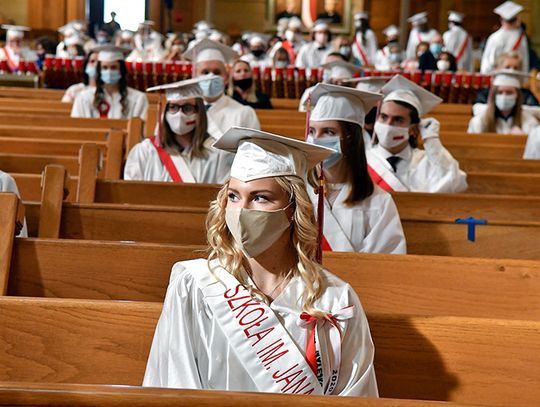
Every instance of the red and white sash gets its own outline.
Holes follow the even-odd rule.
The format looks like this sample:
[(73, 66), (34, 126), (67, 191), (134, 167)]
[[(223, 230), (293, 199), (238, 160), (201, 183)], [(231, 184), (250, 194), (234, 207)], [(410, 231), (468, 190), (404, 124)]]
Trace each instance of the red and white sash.
[(373, 182), (386, 191), (391, 193), (395, 191), (400, 192), (405, 192), (409, 189), (398, 179), (390, 165), (387, 161), (380, 158), (373, 153), (371, 149), (370, 151), (366, 151), (366, 156), (368, 164), (368, 170)]
[(455, 58), (456, 58), (456, 63), (458, 63), (460, 61), (464, 54), (470, 40), (469, 35), (466, 35), (466, 36)]
[(519, 37), (516, 42), (512, 48), (512, 52), (513, 51), (519, 50), (518, 49), (521, 43), (524, 36), (524, 32), (522, 31)]
[(172, 156), (162, 147), (155, 144), (155, 137), (152, 137), (151, 141), (156, 150), (161, 161), (164, 166), (169, 174), (174, 183), (196, 183), (195, 179), (188, 166), (184, 158), (180, 154)]
[(365, 52), (362, 46), (361, 42), (359, 38), (359, 35), (355, 35), (355, 43), (356, 47), (361, 59), (362, 65), (366, 66), (369, 65), (369, 62)]
[[(197, 279), (206, 302), (213, 312), (214, 317), (228, 338), (236, 355), (260, 391), (291, 394), (312, 394), (316, 395), (329, 394), (335, 389), (339, 375), (339, 368), (341, 361), (341, 328), (338, 322), (352, 317), (354, 311), (353, 307), (347, 307), (333, 315), (329, 314), (327, 319), (317, 320), (306, 314), (302, 314), (297, 322), (298, 326), (308, 329), (306, 352), (306, 358), (301, 352), (270, 307), (252, 297), (248, 290), (229, 273), (217, 265), (210, 272), (207, 259), (198, 259), (187, 262), (198, 270), (192, 275)], [(322, 358), (330, 356), (333, 363), (322, 364)], [(329, 330), (329, 341), (321, 333)], [(321, 354), (321, 349), (325, 349), (325, 355)]]
[(18, 69), (18, 64), (15, 63), (12, 58), (10, 54), (6, 48), (5, 47), (1, 49), (3, 52), (9, 68), (11, 72), (16, 72)]
[[(346, 252), (354, 252), (355, 250), (350, 240), (350, 238), (344, 231), (338, 220), (333, 213), (328, 201), (325, 198), (324, 203), (324, 222), (323, 233), (324, 231), (322, 246), (323, 251), (332, 251), (336, 250)], [(336, 203), (340, 201), (340, 195), (344, 195), (344, 191), (340, 191)]]

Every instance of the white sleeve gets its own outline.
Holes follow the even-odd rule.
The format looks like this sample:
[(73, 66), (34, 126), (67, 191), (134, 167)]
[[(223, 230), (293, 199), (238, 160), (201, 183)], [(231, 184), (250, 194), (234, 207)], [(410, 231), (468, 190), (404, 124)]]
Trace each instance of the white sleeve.
[(343, 295), (347, 296), (348, 298), (346, 303), (354, 306), (354, 316), (348, 322), (343, 333), (341, 364), (338, 381), (333, 394), (343, 396), (351, 396), (378, 397), (378, 391), (374, 367), (374, 345), (371, 336), (368, 322), (357, 295), (349, 285)]
[(379, 209), (375, 212), (376, 216), (369, 216), (369, 230), (362, 243), (362, 247), (361, 252), (370, 253), (406, 254), (406, 242), (402, 226), (397, 208), (390, 194), (385, 193), (386, 196)]
[(377, 40), (375, 34), (372, 30), (368, 30), (366, 34), (367, 44), (367, 49), (369, 61), (371, 65), (375, 65), (376, 56), (378, 48), (378, 45)]
[(482, 133), (482, 117), (480, 116), (475, 116), (470, 119), (467, 131), (467, 133)]
[(252, 107), (248, 106), (243, 106), (242, 109), (243, 109), (242, 114), (242, 122), (241, 126), (251, 128), (258, 130), (260, 130), (260, 123), (255, 111)]
[(305, 60), (304, 62), (306, 50), (309, 43), (302, 45), (299, 50), (295, 61), (295, 66), (298, 68), (307, 68)]
[(92, 116), (90, 112), (88, 104), (85, 98), (83, 93), (79, 93), (75, 99), (73, 104), (71, 113), (71, 117), (87, 118), (91, 118)]
[(75, 85), (73, 85), (66, 89), (66, 90), (61, 100), (62, 103), (71, 103), (74, 101), (73, 86)]
[[(15, 181), (9, 174), (0, 171), (0, 192), (8, 192), (15, 193), (20, 199), (20, 195)], [(20, 237), (28, 237), (28, 233), (27, 228), (26, 219), (24, 219), (24, 223), (21, 230), (17, 236)]]
[(534, 128), (528, 135), (523, 157), (525, 159), (529, 159), (540, 160), (540, 125)]
[(485, 74), (491, 72), (495, 68), (496, 64), (495, 57), (496, 59), (495, 51), (496, 47), (494, 43), (495, 41), (494, 33), (487, 39), (485, 47), (482, 55), (480, 72)]
[(144, 121), (146, 121), (147, 117), (147, 113), (148, 107), (149, 105), (147, 96), (143, 93), (141, 93), (137, 95), (139, 96), (135, 102), (134, 110), (133, 113), (133, 117), (139, 117)]
[(131, 150), (128, 155), (124, 168), (124, 180), (144, 181), (144, 165), (149, 161), (149, 155), (147, 150), (142, 143), (137, 143)]
[(417, 31), (416, 29), (412, 29), (409, 35), (408, 41), (406, 49), (406, 59), (416, 59), (416, 48), (417, 44), (418, 44), (415, 36), (416, 36)]
[(202, 340), (197, 317), (199, 311), (195, 309), (202, 299), (196, 286), (193, 278), (181, 264), (177, 263), (173, 268), (162, 311), (155, 332), (142, 385), (149, 387), (166, 387), (192, 389), (198, 389), (202, 388), (197, 365), (197, 359), (198, 343)]

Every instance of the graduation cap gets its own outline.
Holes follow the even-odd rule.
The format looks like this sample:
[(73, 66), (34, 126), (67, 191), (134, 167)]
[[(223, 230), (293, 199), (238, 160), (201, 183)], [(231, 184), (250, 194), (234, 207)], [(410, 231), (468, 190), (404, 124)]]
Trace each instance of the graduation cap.
[(24, 32), (26, 31), (30, 31), (30, 28), (25, 26), (3, 24), (1, 27), (2, 28), (6, 30), (6, 38), (23, 38), (24, 36)]
[(302, 27), (302, 22), (298, 17), (294, 16), (290, 18), (288, 22), (288, 28), (295, 29), (301, 29)]
[(398, 27), (392, 24), (393, 25), (391, 25), (387, 27), (383, 30), (383, 34), (388, 37), (398, 36), (399, 35), (399, 31)]
[(151, 87), (145, 90), (148, 92), (165, 92), (166, 100), (169, 101), (177, 101), (195, 98), (203, 98), (203, 94), (198, 82), (200, 82), (216, 76), (212, 75), (204, 75), (194, 78), (180, 81), (163, 85)]
[(316, 121), (337, 120), (355, 123), (363, 127), (366, 114), (382, 99), (382, 95), (377, 93), (358, 90), (353, 88), (335, 85), (318, 83), (310, 93), (310, 103), (315, 106), (311, 112), (310, 117), (310, 121)]
[(413, 24), (414, 25), (419, 25), (427, 22), (427, 14), (429, 14), (425, 11), (423, 12), (422, 12), (415, 14), (407, 19), (408, 22)]
[(509, 69), (504, 69), (493, 72), (494, 78), (492, 82), (492, 86), (509, 86), (517, 88), (521, 88), (523, 80), (528, 77), (528, 74), (523, 72)]
[(354, 14), (354, 18), (355, 20), (366, 19), (366, 21), (369, 17), (369, 16), (368, 12), (364, 11), (359, 11)]
[(321, 67), (325, 69), (330, 71), (330, 77), (333, 79), (347, 79), (352, 78), (355, 72), (361, 72), (361, 67), (345, 61), (341, 60), (337, 60), (335, 61), (329, 62), (321, 65)]
[(103, 62), (110, 62), (124, 60), (125, 56), (132, 50), (126, 47), (121, 47), (110, 44), (102, 45), (93, 48), (92, 51), (94, 52), (98, 52), (98, 61)]
[(495, 8), (493, 11), (505, 20), (511, 20), (519, 14), (524, 8), (524, 7), (518, 4), (511, 1), (506, 1), (506, 2)]
[(236, 153), (231, 168), (230, 176), (244, 182), (268, 177), (287, 176), (296, 176), (304, 179), (309, 170), (335, 152), (331, 149), (275, 134), (253, 129), (240, 127), (232, 127), (213, 144), (215, 148), (230, 152)]
[(461, 23), (463, 22), (464, 14), (460, 12), (454, 11), (453, 12), (452, 10), (448, 12), (448, 21), (459, 23)]
[(391, 76), (381, 76), (379, 77), (372, 77), (352, 78), (344, 81), (344, 83), (353, 85), (358, 90), (366, 91), (370, 92), (379, 93), (384, 85), (393, 77)]
[(266, 47), (271, 37), (269, 35), (253, 32), (255, 33), (250, 33), (249, 38), (248, 36), (248, 41), (250, 45), (261, 44), (265, 46)]
[(420, 116), (422, 116), (434, 108), (434, 107), (442, 102), (441, 98), (426, 90), (420, 86), (400, 75), (396, 75), (384, 86), (382, 87), (381, 91), (385, 96), (382, 102), (393, 101), (400, 101), (408, 104), (415, 108)]
[(182, 55), (186, 58), (196, 63), (206, 61), (213, 61), (215, 60), (223, 62), (225, 64), (231, 63), (234, 59), (238, 58), (238, 54), (231, 48), (218, 42), (207, 39), (203, 39)]
[(323, 31), (328, 31), (329, 29), (329, 25), (326, 19), (320, 19), (315, 21), (313, 26), (312, 28), (312, 32)]
[(79, 33), (75, 33), (75, 34), (65, 38), (63, 43), (67, 46), (74, 45), (84, 45), (86, 39)]

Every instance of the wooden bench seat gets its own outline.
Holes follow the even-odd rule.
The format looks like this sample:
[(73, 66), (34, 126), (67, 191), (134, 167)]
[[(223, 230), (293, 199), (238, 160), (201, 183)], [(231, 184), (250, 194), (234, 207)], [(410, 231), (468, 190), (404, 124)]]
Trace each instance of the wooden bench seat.
[[(457, 317), (428, 317), (393, 314), (367, 313), (375, 346), (375, 367), (381, 397), (441, 400), (471, 403), (536, 406), (540, 395), (540, 321), (497, 320)], [(156, 322), (162, 306), (158, 303), (0, 297), (0, 312), (4, 321), (0, 326), (0, 381), (137, 385), (141, 383)]]
[(108, 132), (103, 129), (89, 129), (73, 127), (52, 127), (36, 126), (14, 125), (0, 125), (0, 137), (36, 138), (43, 139), (79, 140), (91, 141), (93, 142), (106, 141)]
[[(354, 287), (367, 312), (402, 313), (414, 315), (481, 317), (490, 318), (540, 320), (540, 262), (525, 260), (495, 259), (353, 253), (324, 253), (324, 266)], [(207, 256), (204, 246), (182, 246), (170, 244), (130, 243), (52, 239), (17, 238), (14, 243), (6, 295), (15, 296), (147, 301), (162, 302), (164, 297), (172, 265), (178, 261)]]

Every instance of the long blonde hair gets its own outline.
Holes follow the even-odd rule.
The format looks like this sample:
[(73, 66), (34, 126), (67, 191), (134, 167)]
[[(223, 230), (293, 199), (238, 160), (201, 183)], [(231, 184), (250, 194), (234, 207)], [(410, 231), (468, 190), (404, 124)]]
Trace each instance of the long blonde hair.
[[(315, 308), (314, 304), (321, 296), (326, 287), (321, 265), (316, 261), (317, 243), (318, 233), (311, 201), (307, 193), (304, 181), (298, 177), (292, 176), (283, 176), (274, 178), (283, 190), (287, 192), (294, 207), (294, 212), (291, 227), (291, 238), (297, 257), (296, 264), (293, 268), (290, 276), (300, 276), (306, 286), (302, 295), (304, 312), (317, 317), (326, 317), (325, 313)], [(225, 210), (228, 198), (228, 181), (218, 193), (217, 199), (211, 202), (206, 222), (209, 251), (208, 261), (217, 260), (219, 264), (245, 286), (254, 295), (266, 302), (266, 296), (256, 288), (251, 287), (248, 283), (246, 274), (241, 271), (247, 268), (247, 259), (233, 238), (226, 224), (225, 217)]]
[[(495, 98), (498, 88), (497, 86), (492, 86), (489, 93), (488, 98), (487, 108), (481, 118), (481, 132), (496, 132), (496, 113)], [(515, 108), (513, 115), (513, 124), (521, 129), (522, 123), (522, 95), (520, 89), (516, 89), (517, 91), (517, 96)]]
[[(233, 76), (234, 74), (234, 69), (237, 64), (242, 63), (248, 66), (252, 73), (252, 79), (253, 77), (253, 72), (249, 62), (245, 61), (241, 59), (236, 59), (238, 60), (234, 61), (231, 67), (229, 78), (228, 95), (232, 97), (235, 89)], [(246, 101), (250, 103), (257, 103), (256, 88), (255, 82), (253, 82), (252, 86), (248, 89)]]

